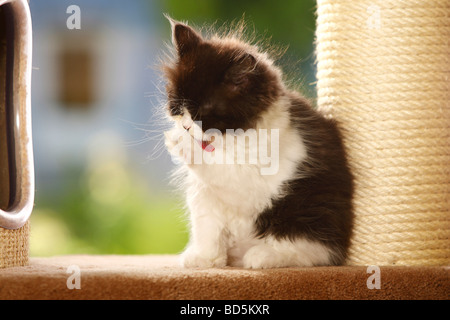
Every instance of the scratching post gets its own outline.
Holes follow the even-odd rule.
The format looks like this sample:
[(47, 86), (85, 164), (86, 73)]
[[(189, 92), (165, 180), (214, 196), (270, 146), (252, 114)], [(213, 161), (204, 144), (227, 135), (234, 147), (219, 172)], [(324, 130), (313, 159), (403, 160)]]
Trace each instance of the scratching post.
[(32, 210), (34, 198), (34, 173), (31, 131), (31, 109), (30, 100), (31, 66), (31, 20), (27, 0), (0, 0), (0, 268), (27, 265), (29, 258), (29, 242), (30, 232), (28, 220)]
[(329, 116), (337, 120), (342, 130), (351, 168), (355, 177), (354, 208), (355, 212), (354, 233), (348, 259), (350, 265), (450, 265), (450, 2), (445, 0), (368, 0), (318, 0), (316, 41), (317, 49), (318, 107)]

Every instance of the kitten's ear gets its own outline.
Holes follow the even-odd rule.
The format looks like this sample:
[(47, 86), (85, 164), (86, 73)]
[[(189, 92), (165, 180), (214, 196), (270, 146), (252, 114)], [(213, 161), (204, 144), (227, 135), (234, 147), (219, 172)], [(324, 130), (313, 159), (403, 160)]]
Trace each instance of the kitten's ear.
[(192, 28), (187, 25), (180, 22), (174, 20), (166, 15), (166, 18), (170, 21), (172, 29), (172, 42), (176, 49), (180, 57), (200, 44), (203, 40), (200, 34), (199, 34)]
[(254, 70), (256, 63), (257, 63), (256, 59), (253, 55), (249, 53), (244, 53), (237, 61), (237, 63), (241, 70), (244, 72), (248, 73)]
[(236, 86), (244, 86), (248, 84), (250, 74), (253, 72), (256, 66), (257, 62), (256, 58), (250, 53), (245, 53), (237, 58), (232, 66), (228, 70), (226, 74), (226, 81), (230, 84)]

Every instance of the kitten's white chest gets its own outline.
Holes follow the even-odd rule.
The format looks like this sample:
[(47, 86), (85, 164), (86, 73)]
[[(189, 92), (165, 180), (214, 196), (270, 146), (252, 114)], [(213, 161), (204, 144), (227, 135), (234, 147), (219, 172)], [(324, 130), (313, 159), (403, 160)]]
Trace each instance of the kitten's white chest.
[[(298, 164), (306, 154), (301, 140), (290, 137), (291, 144), (287, 146), (281, 145), (279, 156), (279, 169), (277, 173), (272, 175), (262, 175), (259, 165), (241, 164), (227, 165), (223, 164), (209, 165), (191, 165), (188, 176), (187, 202), (191, 212), (191, 218), (194, 220), (202, 216), (207, 216), (219, 222), (223, 229), (222, 245), (228, 249), (229, 264), (238, 266), (242, 266), (242, 258), (248, 249), (263, 241), (255, 237), (255, 222), (260, 213), (270, 206), (273, 199), (282, 196), (284, 183), (295, 176)], [(201, 232), (209, 232), (205, 230), (197, 230)], [(209, 228), (203, 224), (202, 228)]]
[(253, 222), (261, 211), (270, 204), (271, 198), (270, 196), (271, 192), (270, 188), (257, 172), (257, 168), (240, 166), (218, 165), (208, 165), (207, 167), (197, 168), (189, 173), (190, 186), (187, 191), (187, 202), (193, 216), (200, 215), (211, 215), (222, 222), (231, 235), (244, 234), (249, 230), (248, 226), (252, 226)]
[[(232, 265), (241, 265), (241, 261), (242, 257), (249, 248), (256, 244), (254, 223), (260, 212), (266, 207), (270, 205), (270, 188), (261, 178), (256, 168), (216, 167), (210, 166), (201, 170), (202, 174), (201, 178), (197, 176), (191, 178), (197, 181), (196, 186), (188, 189), (187, 199), (191, 214), (191, 219), (195, 220), (199, 216), (206, 215), (215, 220), (215, 223), (219, 222), (222, 227), (223, 234), (220, 246), (227, 248), (228, 263)], [(209, 179), (205, 181), (215, 181), (215, 183), (204, 184), (203, 179)], [(207, 232), (207, 230), (198, 230), (201, 232)]]

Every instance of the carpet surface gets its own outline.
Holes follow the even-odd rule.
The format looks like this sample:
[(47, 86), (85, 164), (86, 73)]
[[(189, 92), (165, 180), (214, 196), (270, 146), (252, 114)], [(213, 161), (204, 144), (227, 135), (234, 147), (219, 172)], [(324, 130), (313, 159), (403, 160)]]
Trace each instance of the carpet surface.
[[(379, 274), (364, 267), (345, 266), (339, 267), (290, 268), (262, 270), (247, 270), (229, 267), (218, 269), (184, 269), (179, 266), (177, 256), (168, 255), (122, 256), (102, 256), (80, 255), (78, 256), (63, 256), (47, 258), (31, 258), (29, 266), (0, 269), (0, 299), (157, 299), (172, 300), (176, 299), (201, 300), (259, 300), (338, 299), (442, 299), (446, 300), (450, 298), (449, 267), (380, 267)], [(378, 280), (379, 288), (368, 289), (368, 283), (375, 284)]]

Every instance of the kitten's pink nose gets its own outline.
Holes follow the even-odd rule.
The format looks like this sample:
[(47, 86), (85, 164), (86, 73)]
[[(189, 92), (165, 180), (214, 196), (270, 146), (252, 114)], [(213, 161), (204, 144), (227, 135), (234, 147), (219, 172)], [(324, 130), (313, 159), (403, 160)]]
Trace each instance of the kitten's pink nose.
[(189, 131), (191, 127), (192, 126), (183, 125), (184, 129)]

